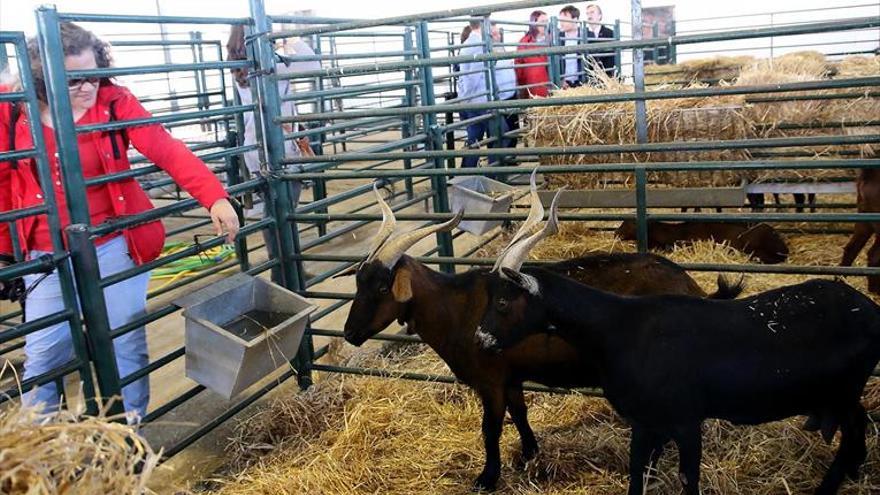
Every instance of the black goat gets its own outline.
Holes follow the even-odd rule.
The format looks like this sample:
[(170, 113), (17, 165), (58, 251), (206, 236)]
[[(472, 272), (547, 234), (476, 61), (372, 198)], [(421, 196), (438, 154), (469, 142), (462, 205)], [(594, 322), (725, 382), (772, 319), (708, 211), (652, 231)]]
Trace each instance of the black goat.
[[(453, 228), (453, 221), (440, 226), (424, 228), (387, 241), (391, 229), (384, 225), (368, 259), (357, 269), (355, 298), (344, 327), (346, 341), (358, 346), (396, 321), (407, 324), (408, 331), (417, 334), (444, 360), (456, 377), (473, 389), (481, 399), (483, 410), (482, 430), (486, 449), (486, 464), (474, 484), (475, 489), (493, 490), (499, 478), (501, 465), (499, 444), (505, 410), (509, 413), (521, 437), (523, 462), (533, 458), (538, 453), (538, 445), (527, 419), (527, 409), (523, 395), (523, 381), (532, 381), (555, 387), (592, 387), (599, 382), (591, 362), (582, 359), (572, 347), (557, 337), (538, 336), (526, 340), (502, 355), (487, 354), (473, 341), (477, 325), (486, 307), (489, 270), (479, 269), (456, 275), (441, 274), (402, 253), (421, 239), (443, 229)], [(621, 294), (685, 294), (701, 297), (706, 294), (681, 267), (659, 255), (615, 254), (587, 256), (550, 265), (549, 269)], [(719, 291), (708, 297), (735, 298), (742, 289), (740, 285), (729, 285), (719, 278)], [(532, 216), (520, 233), (526, 232), (544, 214), (541, 208), (541, 214)], [(379, 197), (389, 225), (393, 225), (393, 214)]]
[(815, 280), (732, 301), (719, 301), (677, 296), (622, 297), (599, 291), (547, 270), (502, 268), (488, 285), (491, 299), (475, 338), (486, 349), (501, 351), (549, 330), (576, 348), (581, 356), (596, 364), (602, 389), (616, 411), (632, 425), (629, 495), (642, 495), (645, 466), (657, 458), (670, 438), (677, 444), (680, 456), (680, 478), (688, 495), (698, 495), (702, 421), (708, 418), (725, 419), (737, 424), (759, 424), (800, 414), (816, 417), (828, 441), (839, 426), (842, 433), (841, 445), (816, 494), (835, 494), (846, 476), (855, 479), (866, 456), (865, 438), (866, 414), (860, 403), (861, 391), (880, 358), (880, 307), (858, 291), (841, 282)]

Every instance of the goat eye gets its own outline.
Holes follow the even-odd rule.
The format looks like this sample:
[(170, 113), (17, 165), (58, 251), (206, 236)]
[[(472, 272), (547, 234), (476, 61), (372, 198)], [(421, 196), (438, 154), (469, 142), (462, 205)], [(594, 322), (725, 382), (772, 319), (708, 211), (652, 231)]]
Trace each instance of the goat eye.
[(379, 293), (383, 295), (387, 295), (389, 293), (389, 289), (387, 286), (383, 286), (379, 288)]
[(505, 299), (501, 298), (497, 301), (496, 305), (499, 310), (506, 310), (508, 306), (508, 301)]

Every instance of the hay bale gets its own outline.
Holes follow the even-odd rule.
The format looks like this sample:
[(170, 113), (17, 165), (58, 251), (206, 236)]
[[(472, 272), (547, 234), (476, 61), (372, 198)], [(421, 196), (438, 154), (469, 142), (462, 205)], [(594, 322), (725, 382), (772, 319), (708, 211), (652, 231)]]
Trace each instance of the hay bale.
[[(880, 99), (866, 97), (855, 99), (779, 101), (753, 101), (767, 95), (735, 96), (648, 101), (647, 105), (649, 142), (663, 142), (849, 135), (875, 133), (876, 129), (865, 127), (846, 127), (793, 129), (779, 124), (805, 125), (872, 120), (880, 113)], [(528, 128), (527, 139), (532, 145), (561, 147), (576, 145), (631, 144), (635, 142), (634, 102), (554, 106), (529, 109), (527, 113)], [(741, 71), (734, 84), (738, 86), (767, 85), (822, 80), (834, 75), (839, 78), (880, 75), (879, 57), (849, 57), (834, 67), (819, 52), (798, 52), (767, 60), (741, 60)], [(770, 170), (758, 172), (735, 172), (723, 170), (712, 172), (670, 172), (650, 174), (651, 183), (679, 187), (736, 186), (744, 179), (758, 182), (792, 178), (817, 181), (837, 177), (855, 177), (855, 170)], [(580, 164), (638, 162), (746, 160), (751, 158), (750, 150), (718, 150), (713, 152), (564, 155), (541, 158), (541, 164)], [(551, 177), (552, 186), (565, 185), (575, 189), (632, 186), (633, 175), (622, 173), (555, 175)], [(809, 160), (857, 156), (876, 153), (876, 149), (864, 146), (826, 146), (797, 148), (773, 148), (773, 153), (800, 152)], [(584, 87), (556, 91), (550, 97), (602, 95), (632, 92), (631, 86), (605, 78), (603, 87)], [(852, 93), (852, 89), (793, 93), (788, 94), (819, 94)], [(867, 87), (866, 92), (879, 89)]]
[(144, 439), (137, 434), (134, 427), (115, 421), (120, 418), (81, 416), (81, 411), (62, 411), (46, 414), (35, 408), (12, 405), (0, 409), (0, 493), (10, 495), (55, 494), (144, 494), (147, 481), (159, 459)]
[(645, 70), (645, 80), (647, 85), (666, 84), (682, 84), (686, 85), (697, 83), (719, 84), (723, 81), (732, 81), (738, 77), (741, 69), (752, 62), (754, 58), (750, 56), (717, 56), (717, 57), (689, 60), (678, 64), (660, 65), (646, 65)]
[[(527, 116), (529, 124), (527, 138), (535, 146), (556, 146), (616, 144), (635, 144), (634, 102), (539, 107), (530, 109)], [(747, 133), (747, 122), (740, 116), (744, 98), (738, 96), (647, 101), (649, 142), (691, 141), (719, 139), (735, 139)], [(586, 164), (632, 162), (747, 160), (747, 153), (740, 150), (717, 150), (708, 152), (686, 152), (590, 154), (547, 156), (541, 159), (541, 164)], [(693, 173), (681, 172), (666, 172), (650, 174), (653, 181), (681, 186), (718, 185), (738, 184), (742, 177), (739, 172), (723, 171)], [(606, 173), (602, 174), (574, 174), (554, 175), (549, 179), (554, 186), (563, 184), (576, 189), (606, 187), (610, 184), (630, 184), (634, 178), (629, 173)], [(603, 88), (587, 86), (553, 92), (552, 97), (627, 93), (634, 91), (632, 86), (607, 79)]]

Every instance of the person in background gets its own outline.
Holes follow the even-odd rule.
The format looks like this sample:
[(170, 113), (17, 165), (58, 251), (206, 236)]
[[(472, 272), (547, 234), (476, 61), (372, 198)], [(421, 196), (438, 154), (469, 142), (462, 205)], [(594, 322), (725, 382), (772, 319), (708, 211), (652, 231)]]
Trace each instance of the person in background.
[[(579, 28), (580, 10), (570, 4), (561, 9), (558, 16), (561, 39), (563, 46), (575, 46), (581, 44), (581, 37)], [(572, 53), (564, 56), (560, 66), (560, 73), (562, 74), (563, 88), (568, 88), (581, 86), (583, 82), (583, 74), (584, 70), (582, 60), (582, 55), (577, 53)]]
[[(486, 64), (482, 61), (460, 63), (459, 68), (460, 72), (457, 89), (458, 99), (461, 103), (480, 103), (488, 101), (489, 88), (485, 75)], [(470, 32), (462, 44), (460, 56), (472, 56), (487, 53), (486, 46), (483, 40), (483, 19), (472, 19), (469, 23)], [(467, 125), (467, 133), (466, 146), (472, 147), (490, 134), (492, 124), (491, 118)], [(478, 117), (487, 113), (486, 110), (460, 111), (460, 119), (466, 120)], [(463, 157), (461, 165), (463, 168), (476, 167), (480, 158), (477, 155)], [(503, 140), (490, 143), (490, 147), (500, 147), (504, 145)], [(494, 165), (498, 160), (497, 156), (489, 156), (489, 165)], [(506, 132), (506, 124), (501, 132)]]
[[(515, 63), (516, 67), (517, 82), (518, 86), (527, 86), (520, 90), (520, 98), (544, 97), (548, 96), (550, 80), (547, 64), (549, 58), (545, 55), (535, 55), (516, 59)], [(547, 14), (540, 10), (534, 10), (530, 16), (530, 25), (528, 31), (521, 39), (517, 50), (520, 51), (536, 49), (547, 44), (546, 29), (548, 18)]]
[[(121, 131), (78, 133), (77, 142), (82, 176), (88, 178), (131, 170), (127, 152), (130, 144), (164, 171), (208, 210), (218, 236), (225, 230), (230, 243), (239, 230), (239, 220), (222, 185), (207, 166), (180, 141), (174, 138), (158, 123), (127, 128)], [(71, 224), (60, 170), (69, 164), (60, 162), (47, 95), (40, 53), (36, 39), (30, 39), (27, 46), (40, 107), (40, 115), (28, 115), (25, 107), (13, 108), (9, 103), (0, 103), (0, 151), (30, 149), (34, 146), (27, 119), (40, 119), (54, 190), (44, 191), (40, 188), (34, 158), (0, 163), (0, 211), (33, 207), (43, 203), (44, 194), (54, 194), (62, 229)], [(67, 80), (73, 119), (79, 126), (149, 118), (150, 114), (130, 91), (106, 77), (84, 77)], [(158, 259), (164, 246), (165, 232), (161, 221), (156, 220), (94, 239), (100, 273), (103, 278)], [(89, 187), (86, 193), (91, 225), (97, 225), (113, 218), (142, 213), (153, 208), (148, 196), (134, 178)], [(64, 321), (25, 336), (25, 380), (56, 370), (75, 357), (70, 326)], [(60, 27), (65, 69), (69, 71), (107, 68), (112, 65), (109, 45), (75, 23), (63, 22)], [(104, 288), (107, 315), (112, 329), (117, 329), (145, 314), (149, 271)], [(24, 311), (26, 321), (34, 321), (65, 309), (58, 274), (56, 270), (40, 281), (41, 275), (27, 275), (23, 281), (30, 291)], [(122, 379), (149, 364), (145, 327), (141, 326), (112, 340), (119, 374)], [(53, 251), (48, 220), (44, 214), (16, 221), (17, 242), (26, 258), (34, 259)], [(122, 388), (122, 400), (130, 422), (135, 422), (146, 414), (149, 401), (149, 383), (146, 375)], [(42, 404), (51, 410), (59, 406), (59, 394), (54, 381), (38, 386), (23, 397), (24, 404)], [(14, 261), (12, 235), (7, 223), (0, 223), (0, 267)], [(8, 92), (11, 88), (1, 87), (0, 92)]]
[[(247, 60), (244, 25), (234, 25), (231, 30), (227, 45), (227, 60)], [(243, 105), (250, 105), (254, 103), (248, 69), (244, 68), (232, 70), (236, 90)], [(281, 99), (280, 112), (281, 116), (293, 116), (297, 114), (295, 102), (283, 100), (293, 93), (292, 81), (280, 78), (277, 83), (278, 92)], [(252, 111), (243, 114), (244, 127), (243, 146), (249, 146), (258, 144), (255, 116)], [(276, 74), (288, 74), (320, 67), (319, 62), (293, 62), (289, 64), (279, 61), (275, 67)], [(268, 164), (263, 168), (260, 161), (260, 154), (258, 150), (252, 150), (243, 154), (245, 165), (251, 176), (259, 176), (264, 168), (268, 170)], [(302, 40), (283, 45), (285, 51), (289, 50), (292, 56), (299, 55), (315, 55), (313, 51)], [(301, 181), (285, 181), (291, 203), (295, 207), (299, 202), (302, 186)], [(294, 139), (286, 139), (284, 145), (285, 156), (290, 157), (300, 156), (301, 152)], [(270, 258), (277, 258), (276, 246), (272, 241), (267, 230), (262, 230), (263, 236)], [(277, 281), (281, 279), (281, 269), (277, 266), (272, 268), (272, 278)], [(285, 134), (293, 132), (295, 128), (291, 123), (282, 124)], [(300, 167), (292, 166), (292, 170)], [(264, 212), (267, 216), (271, 212)]]
[[(517, 95), (516, 86), (517, 82), (513, 59), (500, 59), (495, 62), (495, 77), (500, 101), (508, 101), (517, 99)], [(519, 129), (519, 121), (517, 112), (510, 112), (505, 115), (505, 123), (508, 131), (513, 131)], [(491, 32), (493, 43), (502, 43), (502, 34), (497, 24), (493, 21)], [(515, 137), (509, 137), (503, 146), (512, 148), (517, 146), (518, 139)], [(497, 53), (502, 53), (506, 51), (504, 47), (499, 45), (495, 45), (492, 50)]]
[[(615, 37), (614, 31), (610, 28), (602, 24), (603, 15), (601, 8), (598, 4), (592, 3), (585, 8), (585, 12), (587, 24), (587, 34), (588, 42), (602, 42), (613, 41)], [(591, 61), (598, 70), (603, 70), (609, 78), (615, 78), (616, 70), (615, 58), (613, 54), (604, 54), (596, 53), (594, 56), (591, 51)], [(588, 78), (594, 83), (596, 78)]]

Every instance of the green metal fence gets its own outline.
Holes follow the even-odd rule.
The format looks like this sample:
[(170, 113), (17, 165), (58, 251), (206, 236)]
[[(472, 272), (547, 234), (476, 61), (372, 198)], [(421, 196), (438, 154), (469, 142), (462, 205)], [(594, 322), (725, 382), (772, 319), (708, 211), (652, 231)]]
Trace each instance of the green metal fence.
[[(325, 19), (267, 15), (262, 0), (249, 0), (250, 18), (210, 18), (67, 14), (45, 7), (38, 11), (39, 33), (56, 136), (64, 167), (64, 182), (72, 225), (68, 229), (69, 257), (55, 228), (53, 259), (25, 261), (0, 271), (3, 280), (57, 266), (73, 309), (73, 280), (79, 288), (87, 334), (74, 310), (36, 321), (12, 324), (20, 315), (3, 315), (0, 325), (0, 357), (20, 346), (21, 336), (55, 321), (69, 320), (77, 343), (78, 359), (62, 369), (24, 384), (26, 388), (77, 372), (87, 398), (117, 396), (125, 384), (179, 362), (187, 351), (181, 346), (151, 361), (145, 369), (120, 377), (113, 358), (113, 338), (173, 316), (180, 310), (160, 297), (231, 270), (257, 274), (277, 267), (276, 282), (322, 303), (290, 368), (256, 387), (189, 431), (165, 450), (171, 456), (294, 375), (302, 388), (310, 385), (313, 370), (449, 382), (454, 378), (329, 365), (320, 360), (343, 332), (328, 322), (345, 310), (353, 296), (327, 281), (362, 259), (359, 253), (327, 253), (328, 246), (349, 234), (367, 235), (381, 217), (372, 196), (373, 184), (396, 186), (389, 198), (399, 220), (423, 223), (451, 218), (447, 179), (460, 176), (526, 174), (545, 156), (738, 149), (772, 153), (750, 161), (542, 165), (542, 174), (624, 172), (632, 174), (637, 203), (624, 213), (585, 209), (560, 213), (560, 221), (637, 219), (639, 250), (646, 250), (647, 220), (711, 220), (729, 222), (808, 222), (819, 227), (829, 223), (880, 221), (880, 213), (838, 213), (833, 207), (817, 213), (668, 213), (647, 206), (650, 173), (664, 171), (857, 169), (880, 167), (880, 159), (856, 156), (805, 161), (771, 154), (786, 147), (880, 144), (880, 133), (735, 140), (645, 142), (645, 119), (639, 120), (639, 144), (546, 147), (504, 146), (521, 131), (502, 132), (495, 124), (489, 138), (469, 149), (461, 143), (465, 126), (479, 120), (493, 121), (540, 106), (632, 101), (642, 114), (647, 101), (740, 94), (772, 101), (878, 97), (879, 76), (761, 86), (650, 90), (638, 85), (633, 93), (529, 100), (500, 100), (492, 75), (495, 61), (533, 55), (547, 55), (550, 70), (568, 53), (614, 54), (619, 72), (639, 75), (639, 50), (650, 50), (672, 57), (684, 47), (709, 43), (880, 28), (880, 17), (852, 18), (824, 22), (680, 34), (662, 38), (631, 39), (620, 30), (629, 24), (617, 21), (614, 41), (576, 46), (539, 46), (521, 51), (494, 52), (492, 39), (483, 38), (486, 53), (473, 57), (460, 57), (457, 32), (469, 19), (491, 13), (507, 34), (500, 46), (512, 49), (511, 33), (524, 28), (522, 21), (504, 18), (507, 10), (565, 5), (554, 1), (532, 0), (378, 20)], [(215, 125), (212, 137), (190, 144), (227, 182), (229, 193), (240, 198), (258, 192), (265, 200), (263, 217), (246, 219), (236, 244), (237, 258), (152, 292), (149, 313), (119, 328), (109, 328), (102, 290), (113, 283), (220, 245), (224, 239), (214, 237), (130, 271), (102, 278), (96, 269), (95, 238), (159, 218), (175, 220), (170, 235), (188, 236), (209, 224), (194, 199), (166, 194), (156, 210), (91, 226), (84, 192), (88, 186), (162, 172), (149, 164), (127, 172), (86, 179), (78, 170), (78, 133), (160, 123), (169, 127), (207, 123)], [(246, 26), (250, 52), (248, 61), (223, 61), (222, 43), (195, 35), (189, 40), (160, 42), (135, 40), (119, 43), (124, 48), (179, 46), (192, 51), (192, 62), (66, 72), (60, 48), (59, 22), (77, 22)], [(157, 74), (186, 74), (193, 78), (194, 90), (153, 96), (160, 110), (153, 118), (77, 127), (71, 118), (67, 79), (88, 76), (153, 76)], [(462, 232), (437, 234), (436, 244), (416, 258), (443, 271), (494, 262), (474, 254), (500, 234), (496, 229), (464, 250), (455, 248)], [(690, 264), (688, 270), (760, 273), (796, 273), (856, 276), (880, 273), (878, 268), (776, 265)], [(318, 61), (322, 67), (285, 76), (272, 73), (277, 61), (274, 42), (300, 36), (314, 48), (316, 55), (284, 57), (288, 63)], [(459, 63), (479, 61), (487, 78), (486, 103), (468, 102), (454, 95)], [(230, 91), (228, 70), (249, 67), (255, 96), (254, 105), (242, 105)], [(144, 421), (153, 422), (205, 391), (197, 384), (152, 407)], [(248, 178), (240, 174), (239, 155), (257, 148), (267, 164), (259, 176)], [(241, 146), (242, 114), (255, 111), (261, 142), (252, 148)], [(284, 99), (298, 103), (299, 116), (282, 117), (278, 78), (289, 77), (298, 91)], [(285, 141), (309, 136), (318, 155), (312, 158), (285, 156)], [(47, 214), (57, 228), (58, 217), (51, 197), (38, 209), (0, 213), (0, 222), (10, 222), (25, 215)], [(466, 156), (504, 156), (504, 167), (462, 169), (456, 162)], [(37, 140), (37, 149), (0, 154), (0, 158), (36, 156), (42, 181), (48, 180), (45, 152)], [(31, 81), (25, 76), (25, 91), (0, 95), (0, 101), (26, 100), (31, 113), (38, 111)], [(295, 208), (290, 202), (288, 181), (303, 181), (312, 193)], [(23, 35), (2, 33), (0, 40), (14, 47), (18, 64), (26, 63)], [(466, 219), (520, 220), (526, 216), (516, 211), (506, 214), (465, 214)], [(262, 231), (282, 256), (262, 260)], [(420, 342), (416, 336), (379, 335), (377, 341)], [(486, 112), (472, 120), (456, 117), (461, 111)], [(304, 29), (276, 29), (289, 23), (312, 24)], [(157, 187), (172, 183), (162, 176), (147, 185)], [(822, 92), (851, 87), (849, 94)], [(853, 122), (860, 127), (876, 126), (875, 122)], [(163, 107), (170, 101), (182, 102), (174, 108)], [(32, 121), (36, 140), (42, 136)], [(562, 74), (552, 71), (557, 85)]]

